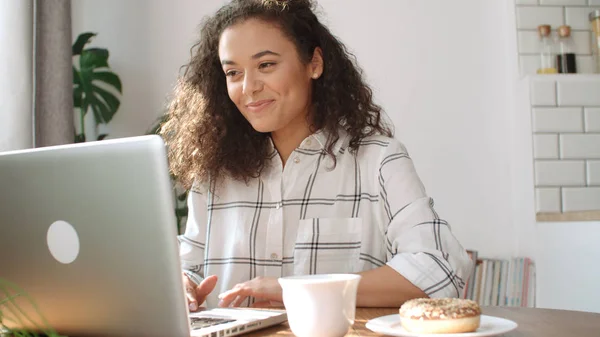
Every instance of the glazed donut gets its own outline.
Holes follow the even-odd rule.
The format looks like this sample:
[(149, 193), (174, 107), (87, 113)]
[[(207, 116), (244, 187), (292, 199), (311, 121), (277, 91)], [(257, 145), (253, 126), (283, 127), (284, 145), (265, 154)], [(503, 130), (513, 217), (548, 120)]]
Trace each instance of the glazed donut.
[(432, 334), (475, 332), (479, 328), (480, 322), (481, 310), (478, 304), (472, 300), (453, 298), (418, 298), (406, 302), (399, 308), (400, 319), (402, 327), (409, 332), (415, 333)]

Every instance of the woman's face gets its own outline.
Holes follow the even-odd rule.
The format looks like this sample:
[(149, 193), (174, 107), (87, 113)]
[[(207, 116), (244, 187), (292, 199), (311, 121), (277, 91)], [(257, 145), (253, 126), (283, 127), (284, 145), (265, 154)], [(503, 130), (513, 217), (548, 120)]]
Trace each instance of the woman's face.
[(315, 51), (312, 61), (307, 64), (302, 62), (293, 42), (289, 40), (277, 26), (260, 20), (250, 19), (229, 27), (223, 31), (219, 44), (219, 56), (226, 79), (228, 95), (243, 115), (258, 132), (279, 132), (289, 128), (308, 124), (306, 118), (311, 109), (311, 81), (322, 74), (322, 59), (320, 50)]

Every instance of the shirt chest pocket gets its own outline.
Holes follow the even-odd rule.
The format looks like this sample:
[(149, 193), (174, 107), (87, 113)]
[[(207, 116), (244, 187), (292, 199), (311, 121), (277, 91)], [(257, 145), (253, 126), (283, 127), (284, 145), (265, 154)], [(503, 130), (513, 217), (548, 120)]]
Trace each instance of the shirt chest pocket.
[(300, 220), (294, 251), (294, 275), (336, 273), (350, 273), (359, 271), (359, 262), (361, 245), (362, 223), (362, 218), (313, 218)]

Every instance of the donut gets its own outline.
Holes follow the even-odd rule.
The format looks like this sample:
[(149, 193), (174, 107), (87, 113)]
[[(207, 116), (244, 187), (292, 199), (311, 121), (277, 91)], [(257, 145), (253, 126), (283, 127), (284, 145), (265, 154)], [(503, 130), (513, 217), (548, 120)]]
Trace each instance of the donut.
[(475, 332), (479, 327), (480, 323), (481, 309), (478, 304), (474, 301), (466, 299), (450, 298), (420, 298), (407, 301), (399, 308), (400, 321), (403, 328), (407, 331), (412, 333), (433, 334), (458, 333)]

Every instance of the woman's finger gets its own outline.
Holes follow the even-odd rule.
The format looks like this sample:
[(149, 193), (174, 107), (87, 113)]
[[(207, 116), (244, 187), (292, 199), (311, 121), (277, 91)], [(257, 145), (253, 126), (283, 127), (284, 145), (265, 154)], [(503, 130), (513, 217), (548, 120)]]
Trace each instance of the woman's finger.
[(205, 301), (207, 296), (213, 291), (216, 286), (217, 281), (218, 279), (216, 275), (212, 275), (207, 277), (200, 283), (195, 290), (195, 295), (196, 301), (200, 304), (201, 304)]
[(183, 284), (185, 292), (186, 300), (190, 311), (196, 311), (198, 308), (198, 304), (196, 296), (195, 285), (189, 278), (187, 275), (183, 274)]
[(198, 310), (198, 303), (196, 299), (195, 293), (195, 289), (192, 287), (186, 286), (186, 290), (185, 291), (189, 309), (191, 312)]
[(221, 307), (229, 307), (232, 302), (239, 296), (239, 294), (237, 290), (231, 290), (219, 295), (220, 300), (218, 306)]
[(242, 287), (238, 287), (225, 292), (219, 295), (220, 300), (219, 305), (221, 307), (228, 307), (239, 297), (244, 297), (252, 296), (252, 289), (250, 288)]
[(249, 297), (246, 296), (237, 296), (234, 300), (230, 305), (230, 307), (240, 307), (244, 300), (245, 300)]

